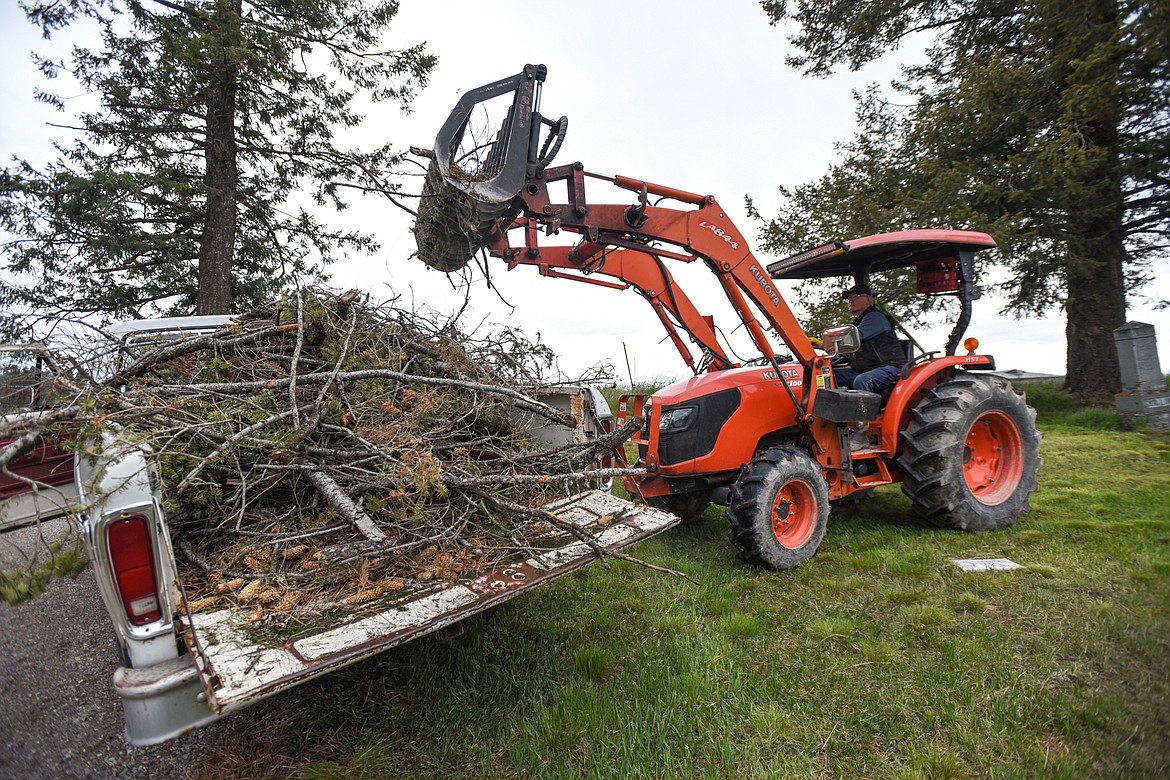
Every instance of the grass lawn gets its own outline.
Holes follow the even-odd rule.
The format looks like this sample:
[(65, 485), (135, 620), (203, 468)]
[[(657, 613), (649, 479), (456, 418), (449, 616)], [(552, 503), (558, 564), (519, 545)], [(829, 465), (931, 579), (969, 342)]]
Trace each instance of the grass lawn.
[[(1114, 414), (1066, 406), (1055, 391), (1041, 388), (1029, 399), (1041, 409), (1043, 467), (1032, 507), (1015, 528), (981, 535), (939, 531), (915, 522), (898, 487), (885, 488), (859, 506), (834, 510), (819, 554), (794, 572), (770, 573), (748, 568), (733, 556), (721, 507), (710, 508), (701, 524), (668, 532), (634, 548), (640, 558), (690, 574), (700, 585), (625, 563), (589, 567), (467, 622), (466, 634), (450, 642), (429, 636), (233, 716), (239, 740), (219, 745), (198, 769), (201, 776), (472, 778), (977, 778), (1144, 778), (1170, 776), (1170, 437), (1161, 432), (1119, 433)], [(1011, 572), (963, 573), (951, 558), (1003, 556), (1025, 567)]]

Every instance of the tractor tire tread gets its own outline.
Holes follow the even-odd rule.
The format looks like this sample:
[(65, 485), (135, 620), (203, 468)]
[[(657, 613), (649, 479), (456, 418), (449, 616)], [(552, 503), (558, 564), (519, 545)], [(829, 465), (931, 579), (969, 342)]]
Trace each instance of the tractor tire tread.
[[(828, 490), (817, 462), (803, 451), (788, 447), (777, 447), (760, 452), (744, 468), (731, 490), (727, 513), (731, 526), (728, 536), (744, 562), (769, 570), (792, 569), (813, 555), (825, 533), (829, 509)], [(780, 546), (771, 528), (772, 496), (776, 488), (778, 476), (790, 475), (809, 481), (816, 494), (818, 518), (811, 538), (797, 550)]]
[[(1030, 496), (1038, 487), (1036, 475), (1042, 461), (1038, 451), (1042, 435), (1035, 427), (1036, 411), (1026, 404), (1023, 392), (1014, 389), (1005, 378), (957, 374), (924, 392), (923, 399), (910, 411), (909, 421), (900, 434), (902, 447), (899, 464), (905, 474), (901, 490), (911, 500), (914, 515), (938, 527), (969, 531), (991, 530), (1014, 525), (1020, 512), (1030, 511)], [(1018, 483), (1005, 499), (995, 504), (984, 503), (975, 498), (964, 477), (964, 457), (966, 438), (971, 427), (980, 416), (988, 412), (997, 412), (1011, 419), (1020, 437), (1022, 462)]]

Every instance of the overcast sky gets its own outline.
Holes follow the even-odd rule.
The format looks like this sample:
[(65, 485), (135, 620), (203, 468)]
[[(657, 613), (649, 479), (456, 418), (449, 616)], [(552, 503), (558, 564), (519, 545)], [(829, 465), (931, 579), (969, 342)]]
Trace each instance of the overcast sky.
[[(580, 161), (592, 172), (624, 175), (716, 197), (753, 245), (757, 229), (744, 212), (743, 198), (749, 194), (765, 215), (776, 211), (779, 185), (794, 186), (819, 176), (838, 158), (833, 144), (850, 140), (854, 128), (852, 91), (874, 81), (888, 83), (902, 59), (922, 57), (920, 50), (896, 52), (865, 71), (821, 80), (803, 77), (783, 62), (790, 48), (784, 31), (768, 26), (763, 10), (752, 0), (661, 2), (469, 2), (465, 0), (405, 0), (387, 44), (399, 47), (424, 41), (440, 58), (429, 85), (407, 116), (388, 105), (374, 106), (362, 131), (366, 138), (431, 148), (435, 134), (461, 92), (515, 73), (526, 63), (544, 63), (549, 70), (541, 108), (546, 117), (569, 116), (569, 131), (557, 163)], [(509, 325), (539, 334), (561, 357), (562, 368), (571, 375), (607, 360), (627, 379), (626, 351), (636, 380), (686, 375), (686, 370), (649, 306), (633, 291), (620, 292), (539, 277), (531, 267), (508, 272), (502, 261), (493, 261), (498, 296), (481, 283), (474, 288), (465, 326)], [(333, 285), (364, 289), (383, 299), (398, 294), (403, 303), (447, 311), (463, 302), (445, 276), (409, 257), (415, 250), (409, 217), (372, 197), (357, 204), (342, 219), (374, 233), (382, 247), (377, 255), (338, 262), (332, 269)], [(33, 101), (32, 90), (40, 82), (28, 54), (45, 46), (12, 3), (3, 3), (0, 19), (5, 44), (0, 51), (0, 156), (43, 158), (56, 131), (46, 125), (63, 119)], [(1064, 319), (1058, 311), (1047, 318), (1019, 321), (998, 316), (996, 300), (977, 300), (969, 331), (1001, 367), (1060, 374), (1065, 368)], [(1160, 333), (1162, 370), (1170, 369), (1170, 314), (1152, 312), (1144, 298), (1170, 298), (1170, 263), (1161, 262), (1158, 283), (1130, 308), (1129, 319), (1155, 324)], [(725, 332), (737, 325), (705, 269), (685, 268), (679, 281)], [(590, 181), (587, 192), (590, 202), (632, 202), (632, 194)], [(940, 349), (951, 324), (915, 332), (928, 349)]]

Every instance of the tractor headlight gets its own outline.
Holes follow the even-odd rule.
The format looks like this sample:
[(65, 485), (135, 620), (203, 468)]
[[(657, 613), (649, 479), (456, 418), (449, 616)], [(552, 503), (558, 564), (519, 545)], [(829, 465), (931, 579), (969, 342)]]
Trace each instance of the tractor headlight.
[(672, 432), (685, 430), (691, 425), (696, 417), (697, 409), (693, 406), (684, 406), (663, 411), (660, 418), (660, 432)]

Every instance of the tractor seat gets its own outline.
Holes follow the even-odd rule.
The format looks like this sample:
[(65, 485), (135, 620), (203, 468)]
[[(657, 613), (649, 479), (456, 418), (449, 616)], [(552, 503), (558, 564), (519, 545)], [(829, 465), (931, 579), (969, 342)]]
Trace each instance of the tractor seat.
[(884, 409), (898, 381), (907, 377), (915, 360), (915, 356), (914, 343), (908, 339), (899, 339), (899, 344), (902, 346), (905, 358), (905, 362), (899, 372), (893, 385), (886, 389), (881, 394), (880, 409)]

